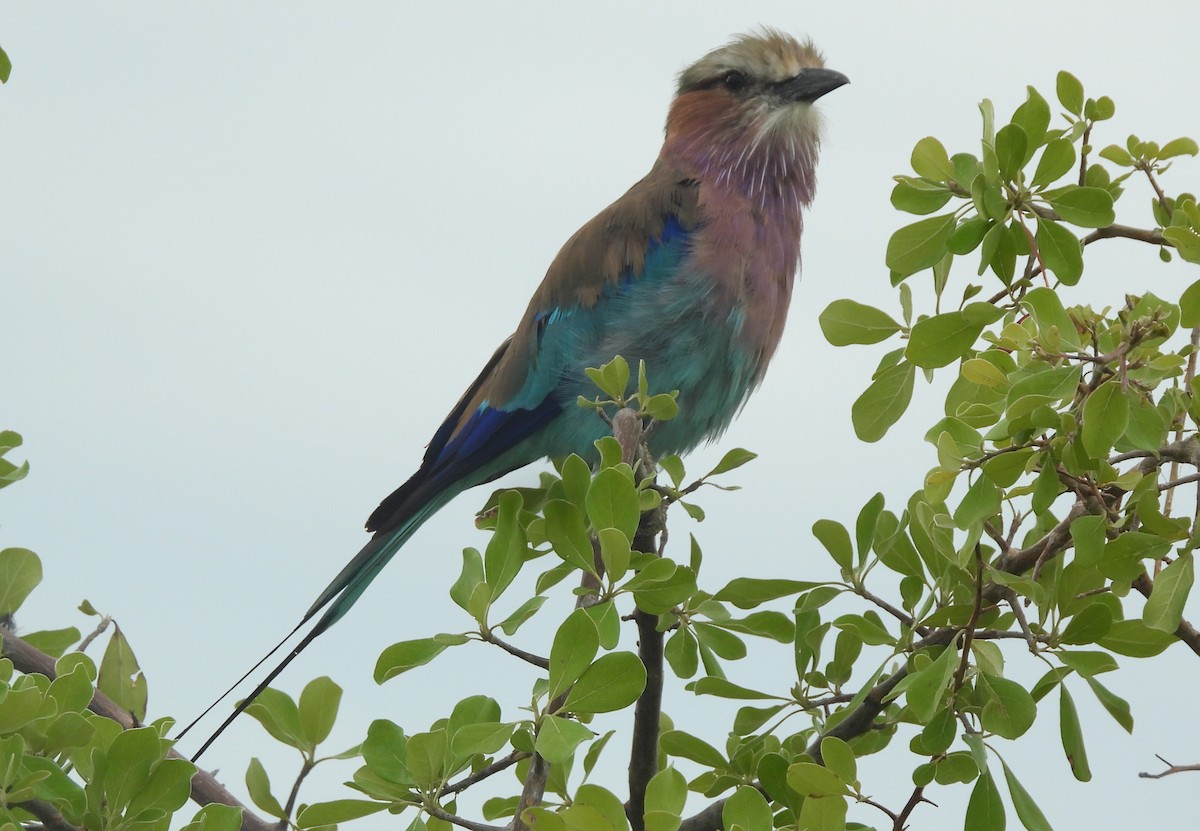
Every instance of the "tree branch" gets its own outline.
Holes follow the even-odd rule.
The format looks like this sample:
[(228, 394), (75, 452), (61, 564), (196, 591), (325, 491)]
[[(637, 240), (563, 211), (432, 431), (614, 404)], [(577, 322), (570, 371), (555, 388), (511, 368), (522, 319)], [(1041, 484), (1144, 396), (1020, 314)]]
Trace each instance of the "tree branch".
[(524, 751), (513, 751), (505, 757), (466, 777), (455, 783), (445, 786), (438, 794), (439, 799), (447, 796), (456, 794), (485, 779), (512, 766), (523, 759), (528, 758), (531, 754)]
[(1160, 779), (1170, 775), (1182, 772), (1187, 772), (1200, 771), (1200, 764), (1175, 765), (1167, 761), (1160, 755), (1156, 754), (1156, 758), (1168, 766), (1164, 771), (1158, 773), (1140, 772), (1138, 778), (1149, 779)]
[[(236, 798), (207, 771), (198, 769), (191, 782), (191, 799), (201, 806), (216, 803), (242, 808), (242, 831), (269, 831), (274, 827), (255, 814)], [(14, 666), (19, 672), (43, 674), (52, 680), (57, 676), (54, 660), (12, 633), (4, 632), (2, 655), (12, 660)], [(97, 689), (88, 709), (115, 722), (127, 730), (137, 726), (131, 715)], [(168, 752), (168, 758), (187, 759), (174, 749)]]
[(80, 828), (69, 823), (53, 805), (40, 800), (28, 800), (17, 804), (17, 806), (37, 817), (46, 831), (80, 831)]
[(497, 646), (506, 652), (544, 670), (549, 670), (549, 660), (545, 658), (521, 649), (495, 636), (490, 630), (486, 631), (480, 630), (479, 635), (483, 641)]

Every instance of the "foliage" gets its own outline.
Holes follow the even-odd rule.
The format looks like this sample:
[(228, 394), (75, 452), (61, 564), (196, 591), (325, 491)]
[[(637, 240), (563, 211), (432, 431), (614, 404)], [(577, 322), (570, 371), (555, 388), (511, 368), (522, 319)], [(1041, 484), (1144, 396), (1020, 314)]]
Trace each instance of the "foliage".
[[(858, 438), (877, 442), (899, 420), (915, 393), (917, 374), (952, 373), (942, 418), (924, 433), (936, 463), (905, 503), (890, 506), (876, 493), (851, 517), (817, 520), (811, 531), (838, 569), (837, 581), (738, 577), (722, 587), (705, 586), (700, 543), (666, 545), (663, 522), (672, 504), (702, 520), (694, 495), (754, 458), (734, 449), (712, 470), (693, 481), (679, 457), (649, 461), (639, 439), (688, 402), (649, 393), (643, 366), (635, 381), (623, 359), (588, 372), (601, 395), (579, 401), (613, 424), (594, 470), (577, 456), (558, 461), (537, 487), (494, 493), (480, 517), (492, 536), (485, 550), (467, 549), (449, 597), (465, 613), (464, 629), (395, 643), (381, 652), (374, 678), (388, 684), (470, 641), (491, 644), (529, 666), (534, 679), (528, 700), (504, 704), (470, 690), (427, 728), (375, 720), (360, 745), (331, 755), (320, 751), (337, 717), (342, 691), (327, 677), (310, 682), (297, 700), (271, 689), (247, 710), (271, 737), (298, 752), (302, 770), (284, 798), (259, 760), (250, 761), (245, 787), (256, 809), (300, 829), (323, 828), (385, 811), (409, 815), (413, 831), (495, 827), (458, 815), (460, 794), (488, 787), (483, 820), (549, 831), (863, 828), (846, 817), (870, 814), (885, 828), (903, 828), (931, 790), (969, 787), (966, 829), (1003, 828), (1007, 802), (1027, 830), (1049, 829), (1048, 818), (999, 754), (1004, 742), (1022, 738), (1048, 706), (1058, 720), (1066, 764), (1080, 781), (1091, 777), (1076, 697), (1091, 694), (1126, 731), (1133, 728), (1132, 707), (1100, 680), (1126, 658), (1151, 658), (1180, 640), (1200, 655), (1200, 636), (1182, 616), (1192, 585), (1200, 521), (1174, 511), (1175, 492), (1200, 480), (1200, 444), (1195, 351), (1200, 332), (1200, 279), (1174, 300), (1142, 293), (1098, 309), (1075, 300), (1093, 245), (1119, 237), (1157, 246), (1162, 257), (1200, 263), (1200, 210), (1191, 194), (1167, 195), (1159, 181), (1175, 157), (1198, 153), (1194, 140), (1129, 141), (1093, 153), (1092, 134), (1116, 109), (1108, 98), (1086, 98), (1078, 80), (1061, 72), (1056, 91), (1066, 125), (1052, 127), (1051, 105), (1035, 90), (1001, 127), (985, 100), (980, 154), (949, 153), (935, 137), (920, 140), (891, 197), (897, 209), (925, 217), (896, 231), (886, 252), (899, 313), (839, 299), (820, 316), (823, 333), (836, 347), (895, 341), (851, 412)], [(0, 820), (26, 823), (53, 815), (78, 827), (163, 829), (206, 775), (170, 751), (168, 718), (137, 728), (93, 711), (98, 700), (145, 718), (145, 682), (125, 638), (115, 629), (98, 670), (72, 629), (7, 638), (0, 670)], [(658, 713), (665, 668), (693, 693), (728, 700), (732, 717), (721, 748)], [(593, 729), (598, 715), (616, 712), (633, 718), (629, 789), (589, 781), (615, 733)], [(786, 644), (796, 669), (787, 689), (762, 689), (736, 670), (752, 644)], [(35, 554), (15, 547), (0, 553), (0, 613), (13, 613), (42, 576)], [(910, 770), (913, 792), (905, 805), (878, 805), (858, 770), (861, 757), (887, 752), (891, 768)], [(348, 793), (306, 804), (298, 796), (313, 767), (340, 760), (354, 764)], [(1153, 190), (1149, 230), (1116, 224), (1115, 205), (1142, 179)], [(552, 635), (548, 656), (536, 655), (511, 642), (537, 620)], [(237, 810), (210, 804), (186, 828), (233, 828)], [(0, 488), (28, 470), (2, 459), (20, 437), (0, 432)], [(15, 649), (25, 642), (59, 659), (39, 670)], [(979, 283), (963, 280), (963, 257)]]

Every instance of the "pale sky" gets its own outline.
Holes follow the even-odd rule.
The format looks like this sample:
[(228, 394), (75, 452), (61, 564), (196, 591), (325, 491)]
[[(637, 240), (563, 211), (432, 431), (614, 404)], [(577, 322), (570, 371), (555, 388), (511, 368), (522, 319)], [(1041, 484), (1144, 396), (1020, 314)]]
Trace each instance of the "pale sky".
[[(676, 72), (732, 35), (763, 23), (812, 38), (853, 82), (820, 102), (827, 122), (816, 201), (805, 222), (804, 267), (782, 346), (760, 391), (721, 442), (693, 456), (697, 473), (735, 445), (762, 455), (736, 475), (742, 491), (705, 493), (706, 523), (672, 517), (672, 550), (681, 558), (691, 531), (707, 553), (701, 583), (713, 591), (738, 574), (824, 580), (837, 575), (807, 529), (822, 516), (849, 523), (877, 489), (899, 507), (937, 460), (920, 437), (937, 416), (945, 383), (918, 387), (912, 412), (877, 446), (857, 442), (848, 415), (885, 346), (834, 349), (818, 333), (817, 314), (839, 296), (897, 309), (882, 258), (890, 232), (912, 219), (890, 208), (891, 176), (906, 173), (913, 143), (933, 133), (952, 150), (978, 151), (980, 98), (1007, 117), (1033, 83), (1053, 102), (1054, 74), (1065, 67), (1118, 107), (1095, 144), (1200, 134), (1193, 84), (1200, 73), (1194, 3), (1051, 2), (527, 4), (255, 3), (9, 3), (0, 4), (0, 41), (15, 66), (0, 94), (0, 284), (5, 368), (0, 427), (24, 434), (31, 477), (0, 495), (0, 546), (26, 546), (41, 554), (47, 577), (18, 618), (23, 630), (93, 624), (73, 610), (84, 597), (120, 622), (149, 677), (152, 715), (189, 719), (287, 630), (363, 541), (362, 520), (415, 467), (433, 430), (519, 316), (561, 242), (651, 167)], [(357, 742), (373, 718), (388, 717), (417, 732), (470, 692), (488, 692), (516, 719), (534, 674), (479, 645), (462, 646), (431, 666), (377, 688), (370, 677), (377, 653), (392, 642), (468, 627), (445, 593), (458, 572), (461, 548), (487, 543), (471, 522), (484, 490), (461, 497), (424, 527), (350, 613), (291, 667), (279, 685), (296, 695), (308, 678), (327, 673), (347, 690), (331, 753)], [(1200, 663), (1181, 647), (1104, 680), (1131, 703), (1138, 728), (1130, 738), (1075, 684), (1095, 780), (1076, 784), (1063, 758), (1052, 699), (1025, 740), (998, 746), (1057, 828), (1191, 828), (1196, 779), (1138, 780), (1137, 771), (1158, 769), (1155, 752), (1179, 763), (1200, 761), (1200, 731), (1190, 703)], [(1119, 303), (1124, 291), (1178, 296), (1197, 271), (1160, 265), (1153, 249), (1115, 240), (1069, 302)], [(263, 755), (278, 792), (286, 792), (296, 764), (246, 719), (205, 756), (238, 793), (249, 755)], [(902, 805), (915, 763), (905, 737), (861, 767), (868, 791), (887, 805)], [(734, 709), (673, 692), (666, 705), (677, 723), (719, 744)], [(939, 788), (913, 820), (920, 829), (959, 829), (967, 787)], [(762, 657), (746, 665), (756, 686), (786, 690), (792, 661), (785, 650), (752, 643)], [(311, 779), (307, 801), (354, 795), (336, 785), (354, 770), (347, 764)], [(1150, 191), (1135, 181), (1118, 220), (1148, 226)], [(1195, 160), (1182, 161), (1166, 180), (1169, 190), (1200, 190)], [(1040, 676), (1040, 666), (1015, 647), (1006, 653), (1016, 678)], [(607, 784), (621, 791), (624, 744), (612, 743)], [(536, 652), (549, 641), (536, 620), (518, 638)], [(852, 818), (877, 824), (883, 815), (855, 808)], [(396, 827), (382, 816), (359, 827)], [(505, 481), (534, 482), (534, 468)]]

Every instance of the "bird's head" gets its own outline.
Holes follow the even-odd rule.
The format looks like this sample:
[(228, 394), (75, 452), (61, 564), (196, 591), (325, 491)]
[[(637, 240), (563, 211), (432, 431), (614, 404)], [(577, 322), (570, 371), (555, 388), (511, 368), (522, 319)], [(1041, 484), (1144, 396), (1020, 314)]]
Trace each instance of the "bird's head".
[(820, 117), (812, 105), (821, 96), (849, 82), (844, 74), (824, 67), (824, 58), (809, 41), (800, 41), (772, 28), (741, 36), (702, 57), (680, 74), (678, 87), (668, 115), (663, 156), (710, 185), (735, 187), (757, 201), (764, 202), (775, 196), (798, 206), (810, 203), (815, 185), (815, 167), (821, 132)]

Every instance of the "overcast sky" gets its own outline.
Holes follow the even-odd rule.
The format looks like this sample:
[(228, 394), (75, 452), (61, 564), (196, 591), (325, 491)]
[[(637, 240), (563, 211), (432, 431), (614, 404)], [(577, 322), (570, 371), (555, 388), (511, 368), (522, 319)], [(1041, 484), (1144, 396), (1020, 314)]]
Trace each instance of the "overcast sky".
[[(495, 347), (512, 330), (553, 255), (574, 230), (646, 172), (656, 156), (675, 73), (708, 50), (760, 23), (811, 36), (852, 83), (820, 102), (828, 121), (816, 201), (805, 223), (804, 270), (782, 346), (760, 392), (718, 446), (696, 454), (697, 471), (732, 446), (748, 446), (763, 457), (736, 475), (743, 491), (705, 494), (708, 522), (671, 521), (676, 545), (694, 530), (707, 553), (702, 583), (713, 591), (735, 574), (820, 579), (836, 576), (807, 530), (821, 516), (849, 522), (877, 489), (898, 507), (937, 459), (920, 437), (941, 408), (939, 391), (919, 385), (914, 409), (882, 443), (866, 447), (853, 438), (848, 413), (884, 348), (833, 349), (817, 331), (817, 314), (841, 296), (896, 309), (882, 257), (889, 233), (909, 220), (890, 209), (891, 175), (906, 173), (914, 141), (934, 133), (952, 150), (978, 151), (978, 100), (991, 96), (1006, 117), (1034, 84), (1052, 101), (1055, 72), (1065, 67), (1118, 106), (1096, 143), (1200, 134), (1195, 3), (1167, 3), (526, 3), (521, 5), (272, 2), (0, 4), (0, 41), (15, 67), (0, 95), (0, 305), (4, 338), (0, 427), (24, 434), (31, 477), (0, 495), (0, 545), (32, 547), (44, 559), (46, 579), (18, 620), (24, 629), (91, 624), (73, 611), (83, 597), (120, 621), (149, 676), (152, 714), (188, 718), (282, 635), (363, 541), (362, 520), (417, 465), (428, 437)], [(427, 524), (351, 613), (286, 673), (281, 686), (296, 694), (307, 678), (328, 673), (348, 690), (332, 751), (357, 742), (372, 718), (389, 716), (414, 732), (448, 711), (447, 696), (484, 686), (515, 717), (533, 676), (473, 645), (380, 689), (369, 678), (377, 653), (390, 642), (468, 626), (446, 595), (464, 546), (486, 544), (470, 519), (486, 493), (464, 495)], [(1176, 762), (1200, 762), (1200, 732), (1191, 702), (1200, 663), (1176, 646), (1164, 658), (1110, 678), (1112, 688), (1132, 702), (1138, 730), (1128, 738), (1077, 684), (1095, 780), (1082, 786), (1068, 776), (1052, 705), (1021, 744), (1000, 746), (1057, 828), (1193, 827), (1195, 779), (1137, 780), (1159, 753)], [(1150, 248), (1117, 241), (1105, 246), (1107, 281), (1068, 296), (1105, 305), (1148, 289), (1176, 298), (1196, 269), (1162, 267)], [(868, 790), (886, 804), (902, 805), (915, 758), (900, 740), (866, 770)], [(265, 752), (265, 734), (246, 721), (205, 757), (238, 790), (249, 754)], [(959, 828), (966, 787), (932, 793), (943, 808), (921, 807), (917, 828)], [(689, 696), (673, 695), (668, 706), (679, 724), (707, 712), (697, 730), (716, 743), (733, 709), (700, 710)], [(789, 656), (764, 648), (759, 685), (787, 689)], [(1149, 192), (1134, 182), (1120, 220), (1147, 225)], [(309, 800), (337, 797), (353, 766), (342, 766), (306, 792)], [(1167, 178), (1168, 190), (1198, 190), (1198, 164), (1187, 159)], [(291, 757), (267, 754), (273, 781), (286, 792)], [(1011, 650), (1010, 671), (1041, 674), (1035, 663)], [(531, 483), (532, 469), (506, 481)]]

